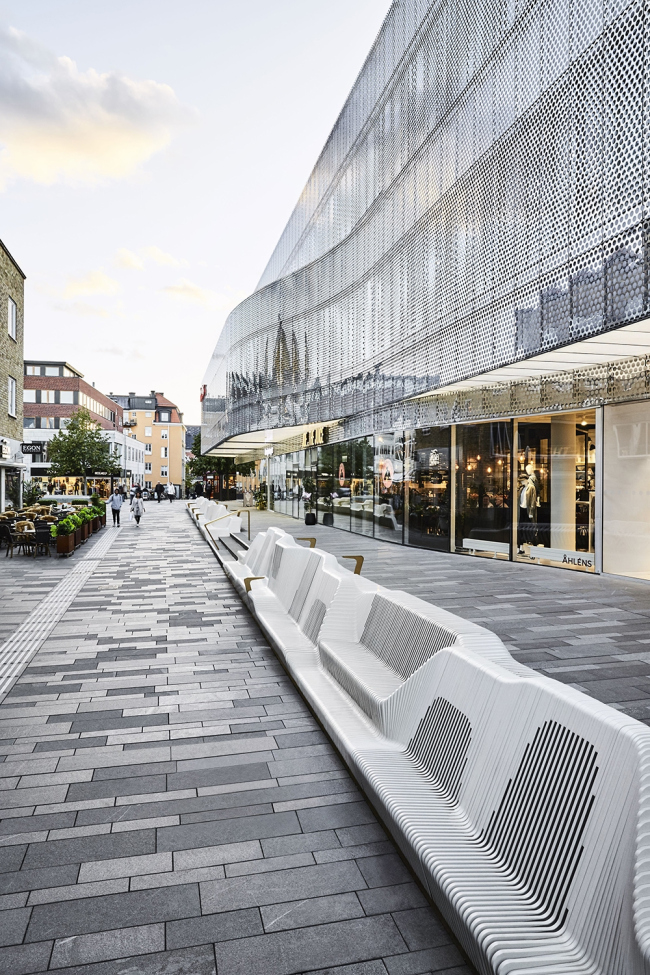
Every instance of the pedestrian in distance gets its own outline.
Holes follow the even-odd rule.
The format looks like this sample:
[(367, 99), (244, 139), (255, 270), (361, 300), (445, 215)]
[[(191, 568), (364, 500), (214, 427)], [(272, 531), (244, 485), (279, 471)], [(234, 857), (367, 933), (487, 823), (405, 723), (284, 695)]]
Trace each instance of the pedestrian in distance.
[(113, 526), (120, 526), (120, 511), (122, 506), (123, 500), (122, 494), (119, 488), (116, 485), (114, 492), (111, 496), (110, 502), (113, 518)]
[(140, 489), (136, 489), (134, 496), (131, 503), (131, 510), (136, 523), (136, 526), (139, 527), (140, 519), (145, 512), (145, 508)]
[(175, 496), (175, 490), (173, 485), (169, 481), (166, 487), (166, 492), (169, 499), (170, 503), (174, 500)]
[(163, 485), (158, 481), (154, 489), (157, 499), (157, 503), (160, 503), (164, 492)]

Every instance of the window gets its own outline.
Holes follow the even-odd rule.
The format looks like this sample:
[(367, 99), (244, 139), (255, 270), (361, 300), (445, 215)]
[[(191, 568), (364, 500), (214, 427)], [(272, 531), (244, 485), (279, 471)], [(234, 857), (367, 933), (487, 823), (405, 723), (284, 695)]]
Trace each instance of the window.
[(54, 390), (41, 390), (41, 397), (40, 402), (45, 404), (46, 403), (55, 403), (56, 399), (55, 395), (56, 391)]
[(60, 429), (64, 429), (68, 427), (70, 420), (69, 418), (62, 417), (59, 421), (59, 425)]
[(60, 376), (60, 368), (57, 366), (45, 366), (45, 376)]
[(145, 454), (151, 454), (152, 452), (152, 445), (150, 444), (145, 444)]
[(152, 427), (148, 426), (150, 427), (145, 427), (145, 431), (144, 432), (146, 437), (151, 437), (152, 435)]
[(152, 481), (150, 480), (146, 480), (145, 483), (145, 487), (150, 490), (152, 487)]
[(36, 421), (34, 417), (24, 417), (23, 424), (24, 429), (34, 429), (36, 426)]
[(137, 421), (137, 411), (132, 411), (131, 414), (131, 419), (135, 421)]
[(165, 477), (164, 478), (168, 477), (168, 467), (161, 467), (161, 477)]
[(60, 404), (74, 404), (74, 392), (70, 391), (62, 390), (60, 393)]
[(12, 417), (16, 417), (16, 396), (17, 386), (16, 381), (13, 377), (8, 377), (8, 412)]
[(167, 458), (168, 456), (168, 447), (164, 446), (160, 448), (161, 452), (161, 455), (160, 453), (161, 458)]
[(36, 390), (32, 389), (24, 389), (23, 394), (23, 403), (36, 403)]
[(145, 465), (145, 473), (151, 473), (152, 471), (152, 463), (150, 462), (146, 462)]
[(69, 369), (65, 367), (64, 366), (62, 373), (64, 377), (74, 377), (75, 373)]
[(160, 422), (169, 422), (170, 418), (170, 416), (169, 412), (165, 411), (166, 412), (161, 412), (159, 415)]
[(40, 366), (32, 365), (28, 365), (26, 368), (26, 375), (41, 375), (41, 370)]
[(168, 439), (169, 435), (169, 431), (167, 430), (162, 430), (161, 433), (161, 439), (165, 440)]
[(41, 429), (55, 429), (55, 417), (41, 417)]
[(151, 411), (149, 411), (145, 413), (145, 417), (147, 418), (151, 418), (152, 414)]
[(8, 334), (13, 340), (17, 340), (17, 305), (10, 296), (8, 299)]

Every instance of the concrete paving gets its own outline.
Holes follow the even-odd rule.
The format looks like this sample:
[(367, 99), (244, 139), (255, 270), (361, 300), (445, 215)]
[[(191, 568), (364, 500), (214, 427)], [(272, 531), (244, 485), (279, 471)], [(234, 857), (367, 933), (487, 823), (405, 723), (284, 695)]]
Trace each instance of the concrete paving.
[[(295, 536), (316, 536), (318, 546), (340, 558), (344, 554), (364, 554), (363, 575), (387, 587), (405, 590), (497, 633), (518, 661), (584, 692), (650, 725), (650, 583), (556, 568), (508, 562), (490, 558), (445, 554), (388, 543), (338, 529), (304, 525), (302, 521), (273, 512), (252, 512), (251, 535), (273, 523)], [(348, 569), (352, 563), (340, 560)]]
[[(230, 586), (213, 555), (179, 505), (148, 504), (141, 528), (128, 522), (0, 706), (0, 974), (25, 975), (54, 971), (75, 975), (294, 975), (306, 972), (335, 975), (470, 975), (472, 970), (436, 911), (430, 906), (327, 739)], [(0, 583), (7, 631), (71, 568), (67, 561), (0, 559)]]

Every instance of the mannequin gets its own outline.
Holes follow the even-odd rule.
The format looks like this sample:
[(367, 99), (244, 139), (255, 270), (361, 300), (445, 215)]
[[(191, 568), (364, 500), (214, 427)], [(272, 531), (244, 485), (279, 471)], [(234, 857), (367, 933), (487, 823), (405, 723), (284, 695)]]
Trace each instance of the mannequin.
[(525, 470), (527, 478), (520, 491), (520, 508), (525, 509), (529, 521), (537, 522), (537, 512), (538, 490), (537, 479), (533, 465), (529, 463), (526, 466)]

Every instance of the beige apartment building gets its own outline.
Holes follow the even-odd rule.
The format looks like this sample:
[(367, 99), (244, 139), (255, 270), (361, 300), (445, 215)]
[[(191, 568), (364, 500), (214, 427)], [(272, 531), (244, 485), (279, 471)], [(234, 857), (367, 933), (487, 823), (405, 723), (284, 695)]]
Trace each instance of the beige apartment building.
[(0, 511), (4, 511), (7, 503), (19, 508), (22, 502), (22, 473), (25, 467), (21, 446), (23, 430), (23, 405), (24, 284), (25, 276), (4, 244), (0, 240)]
[(110, 398), (122, 408), (124, 428), (136, 439), (145, 444), (145, 488), (152, 489), (159, 482), (165, 486), (170, 482), (176, 489), (177, 496), (182, 496), (185, 477), (185, 427), (182, 414), (175, 403), (165, 397), (163, 393), (152, 390), (148, 396), (142, 396), (132, 392), (122, 395), (110, 393)]

